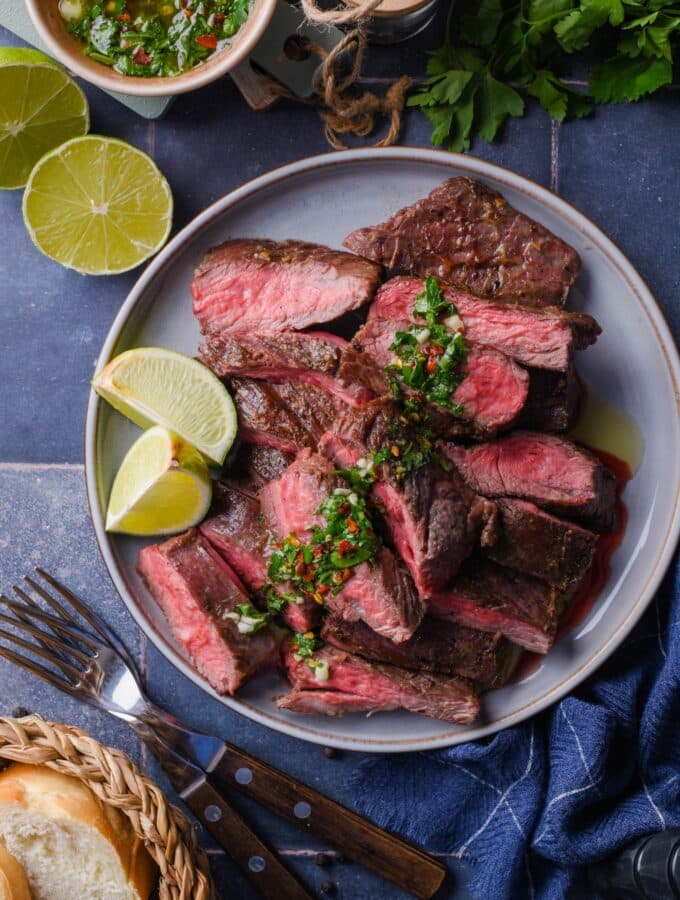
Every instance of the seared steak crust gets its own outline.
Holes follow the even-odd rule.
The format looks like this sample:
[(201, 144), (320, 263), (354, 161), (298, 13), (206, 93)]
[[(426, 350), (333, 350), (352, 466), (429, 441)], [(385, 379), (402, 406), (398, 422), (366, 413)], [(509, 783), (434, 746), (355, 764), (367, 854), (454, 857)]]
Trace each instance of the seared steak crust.
[(580, 269), (580, 260), (576, 251), (545, 228), (511, 207), (497, 191), (466, 176), (448, 179), (425, 198), (399, 211), (383, 224), (356, 230), (345, 239), (344, 245), (358, 254), (381, 263), (390, 271), (433, 276), (464, 288), (475, 294), (536, 306), (563, 305)]
[(497, 542), (486, 550), (488, 556), (500, 564), (539, 578), (563, 591), (571, 591), (580, 584), (592, 565), (599, 538), (597, 534), (574, 523), (558, 519), (529, 502), (516, 499), (498, 499), (499, 525)]
[(368, 260), (317, 244), (293, 240), (278, 242), (270, 240), (245, 238), (227, 241), (207, 253), (196, 270), (192, 283), (193, 310), (200, 323), (203, 333), (225, 329), (245, 332), (258, 329), (273, 330), (301, 329), (335, 319), (347, 312), (358, 308), (370, 300), (380, 280), (381, 267)]
[(507, 680), (518, 658), (517, 648), (498, 633), (494, 635), (472, 629), (441, 619), (426, 616), (412, 638), (403, 644), (396, 644), (378, 635), (362, 622), (349, 622), (331, 614), (325, 621), (321, 633), (323, 641), (337, 648), (371, 660), (410, 669), (465, 677), (487, 688), (499, 687)]
[(516, 424), (519, 427), (541, 431), (556, 432), (568, 431), (575, 425), (580, 409), (583, 390), (581, 382), (573, 366), (563, 372), (540, 369), (528, 369), (530, 381), (527, 401)]

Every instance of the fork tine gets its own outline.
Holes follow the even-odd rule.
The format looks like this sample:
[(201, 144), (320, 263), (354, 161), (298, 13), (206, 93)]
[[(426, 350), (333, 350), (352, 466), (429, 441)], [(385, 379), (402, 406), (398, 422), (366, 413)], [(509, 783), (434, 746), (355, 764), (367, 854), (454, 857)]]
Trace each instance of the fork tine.
[[(75, 623), (73, 615), (54, 598), (39, 584), (29, 577), (23, 578), (27, 583), (52, 609), (59, 617), (67, 621)], [(32, 597), (19, 587), (13, 586), (14, 591), (33, 606), (36, 607), (37, 603)]]
[[(47, 601), (52, 609), (54, 609), (58, 616), (63, 616), (65, 621), (77, 624), (73, 618), (57, 601), (50, 597), (47, 593), (43, 593), (35, 583), (31, 581), (31, 586), (43, 596)], [(34, 609), (41, 609), (35, 599), (19, 586), (14, 585), (13, 590), (20, 598), (24, 603)], [(59, 635), (59, 633), (54, 627), (50, 627), (51, 632), (55, 635), (60, 636), (61, 640), (71, 649), (77, 649), (78, 644), (75, 639), (71, 638), (64, 634)], [(13, 611), (15, 616), (30, 624), (30, 621), (27, 614), (20, 612), (16, 607)]]
[[(64, 644), (56, 637), (41, 631), (22, 614), (17, 620), (0, 612), (0, 621), (24, 631), (37, 640), (48, 650), (52, 647), (52, 655), (59, 656), (68, 666), (74, 658), (86, 668), (92, 665), (94, 659), (76, 648), (70, 648), (64, 653)], [(15, 615), (20, 616), (16, 611)]]
[(0, 595), (0, 602), (4, 603), (13, 612), (18, 611), (26, 616), (39, 621), (60, 634), (64, 634), (72, 640), (75, 640), (88, 647), (95, 653), (99, 652), (101, 647), (96, 638), (76, 625), (71, 625), (43, 611), (36, 606), (29, 607), (8, 598), (4, 595)]
[(77, 695), (78, 692), (74, 689), (72, 685), (38, 663), (24, 656), (13, 651), (1, 644), (0, 645), (0, 656), (38, 676), (49, 683), (56, 688), (70, 695)]
[[(63, 671), (66, 676), (70, 677), (78, 684), (82, 679), (83, 673), (72, 666), (59, 660), (52, 652), (29, 642), (18, 635), (0, 628), (0, 637), (7, 641), (18, 645), (23, 649), (35, 654), (46, 661), (57, 666)], [(2, 616), (2, 620), (6, 621), (8, 617)]]
[[(95, 613), (65, 586), (42, 568), (36, 567), (35, 572), (56, 590), (101, 637), (105, 642), (116, 650), (126, 661), (132, 669), (136, 671), (136, 665), (126, 646), (114, 631), (108, 627), (102, 618)], [(25, 578), (31, 585), (36, 584), (31, 579)], [(43, 591), (39, 591), (40, 595), (44, 596)]]

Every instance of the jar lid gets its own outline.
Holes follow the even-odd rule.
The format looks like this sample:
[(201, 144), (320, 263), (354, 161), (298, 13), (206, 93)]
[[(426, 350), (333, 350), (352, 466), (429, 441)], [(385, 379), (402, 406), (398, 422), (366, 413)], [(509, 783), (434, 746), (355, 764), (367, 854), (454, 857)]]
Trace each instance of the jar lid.
[[(370, 14), (371, 17), (390, 17), (406, 15), (416, 11), (430, 4), (434, 5), (438, 0), (383, 0)], [(344, 0), (349, 5), (357, 5), (361, 0)]]

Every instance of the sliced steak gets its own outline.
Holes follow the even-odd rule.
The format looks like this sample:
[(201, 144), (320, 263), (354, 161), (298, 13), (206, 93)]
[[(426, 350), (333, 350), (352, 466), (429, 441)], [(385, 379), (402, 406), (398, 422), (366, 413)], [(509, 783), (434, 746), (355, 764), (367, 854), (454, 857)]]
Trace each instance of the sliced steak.
[[(533, 308), (485, 299), (442, 284), (445, 299), (454, 304), (464, 324), (464, 336), (471, 342), (492, 347), (526, 366), (542, 369), (566, 371), (572, 363), (575, 351), (584, 349), (594, 343), (602, 330), (594, 318), (584, 313), (566, 311), (555, 307)], [(413, 315), (414, 302), (424, 288), (424, 279), (411, 276), (399, 276), (382, 285), (369, 309), (369, 320), (376, 318), (397, 320), (421, 324), (424, 320)]]
[[(447, 474), (437, 463), (430, 463), (413, 472), (407, 473), (401, 481), (394, 476), (394, 465), (384, 464), (381, 468), (381, 478), (373, 485), (373, 494), (380, 503), (387, 528), (397, 551), (408, 567), (420, 596), (426, 598), (435, 590), (443, 588), (480, 541), (485, 545), (494, 542), (495, 504), (474, 494), (455, 470)], [(388, 444), (392, 425), (398, 413), (391, 400), (376, 400), (361, 410), (353, 410), (342, 417), (320, 442), (320, 450), (340, 466), (348, 467)]]
[[(279, 707), (298, 711), (339, 715), (346, 711), (358, 711), (371, 712), (404, 709), (456, 724), (469, 724), (475, 720), (479, 711), (479, 700), (470, 682), (460, 678), (447, 678), (439, 675), (417, 673), (396, 667), (372, 663), (332, 647), (326, 646), (315, 654), (315, 659), (328, 664), (328, 679), (322, 682), (317, 681), (315, 673), (304, 660), (296, 660), (289, 646), (285, 654), (287, 673), (293, 687), (293, 693), (276, 701)], [(327, 696), (325, 703), (320, 697), (306, 696), (320, 693)], [(328, 699), (335, 692), (339, 693), (340, 699)]]
[[(200, 531), (218, 553), (234, 570), (250, 591), (256, 594), (261, 590), (267, 579), (268, 563), (274, 538), (266, 524), (257, 498), (243, 491), (235, 484), (223, 481), (218, 484), (215, 492), (219, 497), (219, 513), (203, 522), (200, 527)], [(303, 632), (318, 627), (320, 609), (312, 600), (300, 598), (302, 603), (285, 605), (282, 615), (285, 622), (294, 630)]]
[(566, 372), (560, 372), (541, 369), (528, 369), (530, 379), (528, 398), (516, 424), (519, 427), (541, 431), (558, 432), (567, 431), (575, 425), (580, 411), (583, 391), (582, 384), (572, 365)]
[(324, 622), (321, 633), (322, 640), (336, 648), (375, 661), (415, 670), (465, 677), (487, 688), (499, 687), (508, 679), (519, 657), (518, 648), (505, 639), (498, 632), (494, 635), (475, 630), (441, 619), (426, 616), (412, 638), (403, 644), (396, 644), (380, 636), (362, 622), (349, 622), (331, 614)]
[(442, 442), (442, 450), (455, 465), (473, 490), (487, 497), (517, 497), (529, 500), (559, 515), (586, 519), (596, 528), (613, 529), (616, 521), (616, 479), (614, 474), (592, 453), (559, 436), (525, 431), (517, 431), (495, 441), (468, 447)]
[(580, 584), (593, 562), (599, 539), (598, 535), (574, 523), (557, 518), (529, 502), (517, 499), (497, 499), (497, 506), (500, 518), (498, 539), (493, 546), (487, 549), (487, 555), (500, 564), (539, 578), (563, 591), (570, 591)]
[[(408, 640), (422, 619), (424, 608), (407, 573), (402, 569), (389, 549), (381, 547), (373, 561), (362, 563), (352, 569), (352, 576), (337, 595), (327, 594), (328, 605), (345, 618), (352, 620), (361, 619), (377, 632), (396, 642)], [(324, 458), (304, 450), (281, 477), (262, 488), (260, 495), (262, 510), (280, 538), (294, 532), (301, 540), (308, 540), (313, 526), (324, 524), (317, 512), (320, 505), (336, 487), (344, 487), (344, 481), (333, 473), (332, 465)]]
[[(449, 431), (454, 434), (493, 434), (497, 431), (509, 428), (519, 417), (527, 400), (529, 388), (529, 376), (524, 369), (508, 357), (492, 348), (470, 345), (465, 368), (467, 375), (450, 397), (452, 402), (463, 405), (463, 416), (449, 416), (444, 407), (437, 407), (437, 411), (450, 420)], [(351, 377), (363, 379), (363, 372), (369, 371), (364, 383), (366, 387), (381, 394), (388, 393), (387, 382), (382, 377), (383, 389), (377, 391), (378, 373), (394, 359), (394, 353), (388, 349), (395, 338), (395, 332), (407, 330), (410, 323), (406, 320), (370, 319), (357, 333), (352, 342), (352, 347), (369, 358), (374, 365), (356, 368), (361, 356), (353, 355), (340, 368), (341, 377), (347, 380)]]
[(432, 597), (429, 603), (429, 609), (432, 615), (448, 619), (481, 631), (500, 632), (513, 642), (534, 652), (546, 654), (554, 643), (559, 619), (564, 607), (565, 599), (555, 588), (536, 578), (502, 567), (491, 561), (475, 558), (466, 563), (450, 587)]
[(239, 442), (232, 466), (229, 470), (229, 480), (238, 482), (242, 490), (257, 495), (258, 489), (269, 481), (279, 477), (288, 465), (293, 461), (295, 454), (264, 445)]
[(244, 332), (255, 330), (294, 330), (333, 320), (347, 312), (358, 308), (371, 299), (380, 279), (381, 267), (367, 260), (317, 244), (293, 240), (279, 242), (261, 239), (236, 239), (227, 241), (207, 253), (196, 270), (192, 283), (193, 309), (204, 333), (217, 330), (232, 330)]
[(343, 352), (349, 344), (341, 338), (327, 333), (269, 332), (253, 330), (247, 333), (224, 331), (209, 333), (199, 346), (199, 359), (219, 377), (242, 376), (276, 382), (294, 381), (313, 385), (331, 394), (341, 402), (354, 406), (359, 406), (371, 399), (373, 394), (358, 382), (340, 380), (339, 373)]
[(246, 679), (265, 667), (277, 664), (278, 650), (273, 633), (266, 627), (253, 634), (240, 634), (235, 623), (225, 616), (238, 605), (248, 601), (243, 586), (232, 569), (211, 547), (195, 528), (160, 545), (147, 546), (140, 552), (137, 565), (138, 572), (166, 617), (176, 641), (198, 671), (218, 693), (233, 695)]
[(358, 254), (381, 263), (391, 272), (433, 276), (464, 288), (475, 294), (536, 306), (563, 305), (580, 269), (580, 259), (575, 250), (544, 227), (516, 210), (495, 190), (468, 177), (457, 177), (445, 181), (425, 198), (399, 211), (383, 224), (356, 230), (345, 239), (344, 245)]
[(285, 454), (296, 454), (300, 448), (315, 448), (320, 437), (330, 426), (338, 414), (335, 402), (328, 393), (316, 387), (295, 382), (274, 384), (247, 378), (231, 378), (228, 383), (239, 416), (239, 434), (244, 441), (269, 447)]

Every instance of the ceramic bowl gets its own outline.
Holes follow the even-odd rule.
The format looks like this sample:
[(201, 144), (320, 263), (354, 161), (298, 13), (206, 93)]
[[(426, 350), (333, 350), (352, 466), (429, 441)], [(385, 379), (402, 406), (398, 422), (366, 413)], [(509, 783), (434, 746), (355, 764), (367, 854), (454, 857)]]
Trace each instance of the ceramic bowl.
[(85, 80), (105, 90), (122, 94), (146, 97), (168, 96), (195, 90), (223, 76), (243, 61), (258, 42), (269, 24), (275, 9), (276, 0), (253, 0), (250, 15), (229, 46), (211, 56), (204, 62), (177, 76), (136, 77), (123, 75), (86, 55), (80, 42), (69, 34), (58, 7), (58, 0), (26, 0), (26, 4), (34, 26), (50, 53), (67, 68)]

